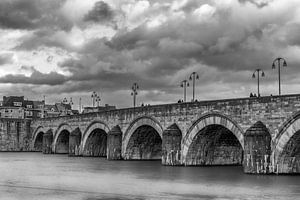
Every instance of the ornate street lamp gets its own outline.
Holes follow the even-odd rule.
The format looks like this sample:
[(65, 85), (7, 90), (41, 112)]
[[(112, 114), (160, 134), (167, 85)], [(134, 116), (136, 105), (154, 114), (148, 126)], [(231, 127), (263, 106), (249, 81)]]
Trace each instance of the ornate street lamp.
[(137, 83), (133, 83), (131, 90), (132, 89), (131, 95), (133, 96), (133, 105), (135, 109), (136, 103), (136, 95), (138, 94), (137, 89), (138, 91), (139, 87)]
[(281, 62), (282, 60), (282, 65), (283, 67), (287, 67), (287, 63), (285, 59), (280, 57), (279, 57), (275, 59), (272, 64), (272, 69), (275, 69), (276, 67), (276, 62), (278, 67), (278, 71), (279, 87), (279, 95), (281, 95), (281, 83), (280, 72)]
[(184, 91), (184, 102), (186, 102), (186, 87), (189, 87), (189, 84), (187, 80), (184, 80), (182, 81), (180, 86), (183, 87)]
[(263, 70), (258, 68), (259, 69), (256, 69), (253, 73), (252, 78), (256, 78), (255, 74), (257, 71), (257, 77), (258, 91), (257, 97), (261, 97), (260, 96), (259, 83), (260, 85), (259, 78), (261, 72), (261, 77), (265, 77), (265, 74)]
[(199, 79), (199, 75), (195, 72), (192, 72), (189, 78), (189, 80), (192, 80), (193, 82), (193, 98), (192, 100), (194, 103), (195, 99), (195, 80), (197, 79), (198, 80)]

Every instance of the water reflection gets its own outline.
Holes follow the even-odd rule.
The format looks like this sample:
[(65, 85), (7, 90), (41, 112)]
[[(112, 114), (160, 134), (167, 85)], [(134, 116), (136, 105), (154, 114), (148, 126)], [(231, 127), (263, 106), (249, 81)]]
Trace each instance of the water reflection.
[(108, 199), (263, 199), (298, 199), (300, 192), (300, 176), (260, 176), (243, 174), (241, 167), (170, 167), (162, 166), (159, 161), (108, 161), (103, 158), (68, 157), (65, 155), (45, 155), (38, 153), (0, 153), (0, 189), (1, 199), (40, 199), (44, 200), (53, 199), (81, 199), (85, 200)]

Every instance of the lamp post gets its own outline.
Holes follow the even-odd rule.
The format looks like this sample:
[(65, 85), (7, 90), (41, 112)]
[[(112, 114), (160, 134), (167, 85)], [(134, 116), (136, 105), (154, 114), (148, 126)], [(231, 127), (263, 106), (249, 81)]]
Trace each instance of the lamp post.
[(45, 118), (45, 104), (46, 106), (45, 97), (47, 96), (43, 95), (44, 102), (42, 111), (42, 115), (41, 118)]
[(180, 86), (183, 87), (184, 91), (184, 102), (186, 102), (186, 87), (189, 87), (189, 84), (187, 80), (184, 80), (182, 81)]
[(69, 103), (71, 107), (72, 110), (72, 105), (74, 104), (72, 100), (72, 98), (71, 96)]
[(96, 98), (97, 107), (99, 107), (100, 103), (101, 100), (99, 94)]
[(79, 113), (81, 113), (81, 96), (79, 99)]
[(193, 98), (192, 100), (194, 103), (195, 99), (195, 80), (198, 79), (199, 79), (199, 75), (195, 72), (192, 72), (189, 78), (189, 80), (192, 80), (193, 82)]
[(265, 74), (263, 70), (258, 68), (259, 69), (256, 69), (253, 73), (252, 78), (255, 78), (255, 74), (257, 71), (257, 81), (258, 87), (257, 85), (258, 89), (258, 93), (257, 96), (260, 97), (259, 82), (260, 84), (259, 79), (260, 74), (261, 72), (261, 77), (265, 77)]
[(133, 97), (133, 105), (135, 109), (136, 103), (136, 95), (138, 94), (137, 91), (139, 88), (138, 84), (137, 83), (133, 83), (132, 87), (132, 91), (131, 94)]
[(97, 96), (97, 94), (94, 90), (91, 96), (92, 100), (92, 104), (94, 108), (95, 106), (95, 100)]
[(285, 59), (280, 57), (279, 57), (275, 59), (274, 60), (272, 64), (272, 69), (275, 69), (276, 67), (276, 62), (278, 66), (278, 70), (279, 86), (279, 95), (281, 95), (281, 81), (280, 72), (281, 62), (282, 60), (282, 65), (283, 67), (287, 67), (287, 63)]

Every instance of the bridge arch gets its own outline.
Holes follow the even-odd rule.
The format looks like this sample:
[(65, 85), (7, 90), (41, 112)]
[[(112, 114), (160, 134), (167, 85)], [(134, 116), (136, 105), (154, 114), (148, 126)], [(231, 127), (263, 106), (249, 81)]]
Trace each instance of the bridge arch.
[(43, 136), (46, 132), (47, 131), (43, 126), (39, 126), (34, 132), (32, 142), (32, 149), (36, 151), (42, 151), (43, 140)]
[[(145, 139), (146, 134), (143, 134), (143, 132), (147, 132), (150, 138), (147, 138), (151, 140), (152, 141), (156, 141), (160, 147), (156, 146), (157, 147), (153, 146), (152, 148), (159, 148), (158, 153), (156, 151), (155, 159), (157, 159), (159, 155), (160, 156), (161, 156), (161, 152), (163, 129), (159, 122), (155, 119), (151, 117), (147, 116), (142, 116), (133, 120), (125, 132), (122, 142), (122, 155), (124, 159), (132, 159), (130, 155), (128, 153), (128, 148), (129, 144), (132, 146), (134, 142), (132, 141), (135, 139), (141, 140), (141, 142), (144, 142), (146, 138)], [(148, 152), (147, 158), (143, 158), (146, 156), (140, 156), (140, 158), (133, 158), (136, 159), (152, 159), (151, 152)], [(143, 144), (146, 145), (147, 147), (147, 144)], [(154, 143), (151, 144), (154, 145)], [(133, 147), (136, 148), (138, 147)]]
[(300, 173), (300, 112), (297, 112), (283, 124), (279, 130), (278, 134), (275, 137), (275, 143), (274, 148), (272, 154), (274, 159), (276, 170), (276, 172), (281, 173)]
[[(187, 133), (183, 139), (182, 146), (182, 160), (184, 164), (193, 165), (198, 165), (198, 161), (191, 161), (190, 154), (195, 150), (192, 148), (196, 148), (198, 144), (196, 144), (205, 140), (200, 137), (205, 137), (206, 142), (205, 142), (200, 145), (207, 145), (204, 147), (202, 147), (201, 151), (206, 148), (210, 148), (210, 143), (205, 143), (208, 142), (216, 142), (219, 144), (223, 144), (223, 140), (228, 140), (225, 138), (229, 138), (227, 145), (232, 144), (240, 149), (238, 151), (239, 157), (238, 159), (241, 163), (242, 155), (242, 151), (244, 148), (244, 140), (243, 131), (241, 127), (227, 116), (217, 113), (209, 113), (202, 116), (197, 120), (193, 124), (189, 129)], [(202, 155), (206, 155), (208, 152), (195, 152), (192, 154)], [(206, 163), (206, 160), (201, 160), (201, 163)], [(212, 161), (211, 164), (217, 164)], [(225, 163), (228, 161), (224, 161)]]
[(68, 153), (69, 149), (69, 140), (70, 134), (72, 131), (71, 127), (68, 124), (64, 123), (59, 125), (54, 134), (53, 145), (53, 152), (56, 153)]
[(100, 121), (92, 121), (86, 129), (83, 135), (82, 143), (82, 147), (83, 155), (86, 156), (106, 156), (107, 154), (107, 134), (108, 134), (110, 130), (108, 126), (104, 123)]

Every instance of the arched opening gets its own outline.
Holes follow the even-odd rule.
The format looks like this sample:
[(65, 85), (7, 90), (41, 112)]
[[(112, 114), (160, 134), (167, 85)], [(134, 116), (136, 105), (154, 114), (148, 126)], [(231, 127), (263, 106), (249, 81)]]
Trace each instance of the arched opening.
[(65, 154), (69, 153), (69, 140), (70, 132), (67, 130), (62, 130), (59, 135), (56, 142), (55, 153), (61, 154)]
[(42, 152), (43, 148), (43, 138), (44, 132), (39, 132), (36, 137), (34, 143), (34, 151)]
[(148, 125), (142, 125), (135, 130), (131, 136), (128, 143), (125, 154), (125, 158), (123, 159), (132, 160), (159, 160), (161, 159), (162, 149), (162, 140), (158, 132), (152, 127)]
[(278, 172), (281, 173), (300, 173), (300, 130), (298, 130), (289, 140), (283, 149), (278, 159)]
[(223, 126), (215, 124), (211, 124), (201, 129), (195, 136), (188, 150), (185, 163), (188, 165), (241, 165), (243, 158), (243, 150), (241, 145), (239, 141), (236, 137), (230, 130)]
[(85, 156), (102, 157), (106, 157), (107, 153), (107, 134), (104, 130), (97, 128), (93, 130), (89, 135), (84, 146), (84, 150), (83, 155)]

